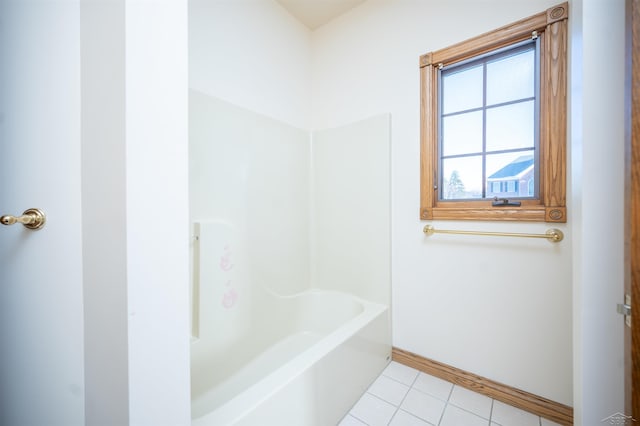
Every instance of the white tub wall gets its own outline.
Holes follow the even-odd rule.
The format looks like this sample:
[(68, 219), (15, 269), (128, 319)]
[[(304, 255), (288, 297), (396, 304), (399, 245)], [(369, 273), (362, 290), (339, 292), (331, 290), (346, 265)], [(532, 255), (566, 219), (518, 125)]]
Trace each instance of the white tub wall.
[[(372, 382), (387, 365), (389, 352), (387, 334), (389, 325), (388, 320), (388, 311), (383, 311), (356, 334), (336, 347), (311, 367), (296, 377), (284, 387), (274, 390), (257, 409), (253, 411), (236, 424), (240, 426), (282, 426), (285, 418), (287, 425), (312, 426), (323, 426), (337, 424), (347, 413)], [(323, 344), (334, 344), (335, 339), (330, 339)], [(205, 426), (206, 422), (195, 422), (195, 424)]]
[[(539, 12), (560, 2), (556, 0), (518, 1), (423, 1), (399, 0), (393, 1), (368, 1), (342, 17), (318, 29), (313, 35), (312, 124), (314, 128), (329, 128), (390, 111), (393, 118), (392, 153), (392, 194), (393, 345), (566, 404), (572, 405), (571, 242), (571, 223), (559, 226), (568, 236), (561, 244), (553, 245), (545, 241), (500, 240), (440, 235), (427, 238), (420, 232), (425, 222), (419, 221), (419, 76), (418, 59), (420, 55)], [(513, 224), (458, 222), (437, 222), (438, 227), (449, 228), (530, 232), (545, 232), (547, 224)], [(367, 212), (362, 211), (361, 218), (366, 221)]]
[[(244, 282), (231, 283), (240, 286), (262, 286), (278, 294), (294, 294), (309, 288), (309, 221), (308, 217), (309, 155), (308, 132), (191, 89), (190, 94), (190, 212), (193, 222), (225, 222), (236, 247), (231, 248), (236, 257), (233, 274), (241, 273)], [(220, 255), (202, 252), (203, 256), (215, 257), (214, 261), (203, 264), (217, 269)], [(225, 246), (221, 243), (220, 254)]]
[(367, 300), (390, 305), (391, 285), (390, 152), (391, 116), (384, 114), (336, 128), (312, 132), (312, 192), (311, 218), (312, 228), (311, 271), (312, 287), (343, 291)]

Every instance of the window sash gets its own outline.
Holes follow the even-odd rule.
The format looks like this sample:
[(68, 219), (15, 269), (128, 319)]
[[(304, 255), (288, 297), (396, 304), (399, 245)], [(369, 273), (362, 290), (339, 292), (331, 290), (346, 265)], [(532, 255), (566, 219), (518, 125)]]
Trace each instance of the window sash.
[[(487, 160), (486, 155), (506, 153), (526, 152), (533, 151), (531, 147), (494, 150), (487, 149), (487, 111), (492, 109), (533, 100), (534, 123), (533, 130), (534, 178), (534, 194), (513, 198), (524, 199), (528, 198), (539, 199), (539, 130), (540, 52), (539, 37), (510, 45), (446, 67), (439, 68), (437, 74), (437, 86), (439, 95), (437, 107), (438, 111), (438, 177), (438, 201), (447, 202), (482, 200), (486, 200), (488, 192)], [(489, 105), (487, 101), (487, 65), (505, 58), (523, 53), (534, 51), (533, 96)], [(445, 190), (444, 159), (468, 157), (466, 156), (481, 156), (482, 160), (481, 181), (481, 198), (446, 198), (444, 194)], [(478, 66), (482, 66), (483, 73), (482, 90), (482, 106), (447, 113), (443, 111), (444, 100), (443, 79), (450, 74), (466, 71)], [(445, 155), (443, 134), (444, 118), (476, 111), (482, 113), (482, 151), (473, 151), (460, 154)]]

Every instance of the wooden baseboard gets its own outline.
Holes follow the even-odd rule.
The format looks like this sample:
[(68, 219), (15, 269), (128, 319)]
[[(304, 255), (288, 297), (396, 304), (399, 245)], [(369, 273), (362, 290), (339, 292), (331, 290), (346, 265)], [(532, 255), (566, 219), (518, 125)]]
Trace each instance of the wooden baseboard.
[(505, 403), (535, 414), (565, 426), (573, 426), (573, 408), (550, 400), (456, 368), (430, 359), (425, 358), (413, 353), (393, 347), (392, 352), (392, 359), (395, 361), (426, 373), (443, 379)]

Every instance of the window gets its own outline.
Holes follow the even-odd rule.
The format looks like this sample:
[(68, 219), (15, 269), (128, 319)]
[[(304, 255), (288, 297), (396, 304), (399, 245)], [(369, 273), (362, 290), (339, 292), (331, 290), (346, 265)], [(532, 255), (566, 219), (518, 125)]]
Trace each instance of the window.
[[(537, 61), (538, 46), (537, 37), (515, 47), (510, 46), (504, 51), (490, 53), (463, 64), (455, 64), (439, 71), (440, 103), (438, 111), (438, 140), (439, 166), (438, 199), (443, 200), (470, 199), (485, 199), (516, 192), (512, 189), (498, 189), (494, 185), (498, 179), (505, 186), (510, 178), (515, 179), (526, 173), (535, 174), (538, 139), (535, 129), (538, 118)], [(453, 193), (446, 188), (453, 175), (457, 177), (460, 190)], [(519, 193), (510, 196), (520, 197)]]
[[(421, 219), (523, 220), (557, 222), (566, 222), (566, 125), (567, 25), (568, 7), (566, 3), (539, 14), (447, 48), (421, 56)], [(511, 201), (495, 203), (496, 198)]]

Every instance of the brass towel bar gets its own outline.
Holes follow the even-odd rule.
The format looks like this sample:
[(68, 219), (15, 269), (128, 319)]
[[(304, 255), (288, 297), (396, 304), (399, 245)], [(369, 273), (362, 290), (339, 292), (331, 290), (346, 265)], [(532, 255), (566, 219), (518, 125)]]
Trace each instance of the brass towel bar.
[(555, 228), (547, 230), (545, 234), (512, 233), (500, 232), (463, 231), (457, 230), (443, 230), (435, 229), (432, 225), (428, 224), (423, 228), (423, 232), (427, 235), (433, 235), (434, 233), (449, 234), (477, 235), (482, 236), (499, 236), (514, 237), (537, 238), (544, 238), (551, 242), (557, 243), (563, 240), (564, 236), (563, 232)]

